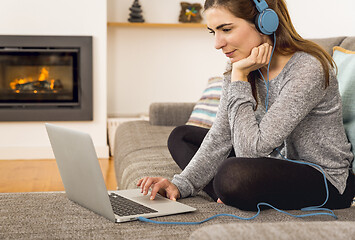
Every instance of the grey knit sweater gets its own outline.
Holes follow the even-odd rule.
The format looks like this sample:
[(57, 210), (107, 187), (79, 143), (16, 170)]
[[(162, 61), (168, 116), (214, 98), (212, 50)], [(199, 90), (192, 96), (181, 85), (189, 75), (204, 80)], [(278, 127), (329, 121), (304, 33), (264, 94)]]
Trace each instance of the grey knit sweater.
[(344, 192), (348, 175), (348, 169), (353, 156), (350, 150), (351, 146), (346, 136), (342, 119), (341, 97), (339, 93), (337, 80), (332, 70), (330, 74), (330, 85), (325, 89), (323, 69), (319, 61), (309, 54), (302, 52), (297, 52), (291, 58), (278, 76), (270, 81), (269, 92), (269, 105), (267, 113), (264, 104), (266, 93), (265, 81), (257, 80), (258, 101), (259, 105), (254, 112), (256, 102), (253, 97), (250, 83), (241, 81), (231, 82), (230, 72), (225, 74), (221, 99), (215, 122), (205, 138), (201, 146), (187, 167), (179, 174), (174, 176), (172, 181), (178, 188), (183, 198), (198, 193), (214, 176), (221, 162), (226, 159), (233, 147), (237, 157), (262, 157), (269, 156), (281, 158), (274, 149), (279, 148), (286, 157), (290, 159), (314, 163), (322, 167), (326, 174), (327, 179), (337, 188), (340, 193)]

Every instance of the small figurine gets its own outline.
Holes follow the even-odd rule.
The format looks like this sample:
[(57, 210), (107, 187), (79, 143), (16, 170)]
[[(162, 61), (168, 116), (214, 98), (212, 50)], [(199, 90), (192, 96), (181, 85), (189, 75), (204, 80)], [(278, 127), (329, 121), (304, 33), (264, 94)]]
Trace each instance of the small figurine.
[(197, 23), (201, 22), (202, 18), (200, 12), (200, 11), (202, 8), (201, 4), (197, 3), (193, 4), (185, 2), (181, 2), (181, 10), (179, 18), (179, 22), (188, 23), (190, 22)]
[(130, 9), (131, 13), (129, 14), (130, 16), (131, 17), (127, 20), (130, 22), (143, 22), (145, 21), (142, 15), (142, 11), (141, 6), (139, 3), (139, 0), (134, 0), (134, 1)]

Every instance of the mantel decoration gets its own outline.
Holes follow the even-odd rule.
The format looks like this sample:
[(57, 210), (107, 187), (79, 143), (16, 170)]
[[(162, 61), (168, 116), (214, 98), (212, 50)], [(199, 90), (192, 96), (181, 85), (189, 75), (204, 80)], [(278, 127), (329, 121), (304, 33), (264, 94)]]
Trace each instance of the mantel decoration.
[(134, 1), (131, 7), (129, 8), (131, 12), (129, 15), (131, 17), (127, 20), (130, 22), (137, 23), (141, 23), (145, 21), (142, 15), (142, 11), (141, 6), (139, 3), (139, 0), (134, 0)]
[(181, 10), (179, 18), (179, 22), (186, 23), (198, 23), (202, 21), (202, 18), (200, 12), (202, 8), (201, 4), (197, 3), (191, 4), (193, 3), (181, 2)]

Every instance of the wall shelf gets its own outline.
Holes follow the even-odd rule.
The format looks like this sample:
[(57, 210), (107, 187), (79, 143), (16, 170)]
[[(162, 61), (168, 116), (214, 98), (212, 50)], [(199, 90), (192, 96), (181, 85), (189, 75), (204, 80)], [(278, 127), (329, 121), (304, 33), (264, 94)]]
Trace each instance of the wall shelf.
[(153, 28), (206, 28), (207, 26), (206, 24), (196, 23), (138, 23), (118, 22), (109, 22), (108, 21), (107, 26), (116, 27), (134, 27)]

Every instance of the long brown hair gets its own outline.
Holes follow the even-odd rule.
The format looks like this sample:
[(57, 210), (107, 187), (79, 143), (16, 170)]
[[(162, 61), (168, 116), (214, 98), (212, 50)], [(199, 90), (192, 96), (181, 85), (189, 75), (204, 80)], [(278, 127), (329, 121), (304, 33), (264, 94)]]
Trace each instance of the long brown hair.
[[(322, 66), (325, 78), (325, 87), (329, 86), (329, 75), (330, 67), (337, 68), (333, 59), (323, 48), (311, 41), (302, 38), (297, 32), (292, 24), (286, 4), (284, 0), (266, 0), (268, 6), (276, 12), (279, 18), (279, 25), (276, 34), (277, 39), (275, 48), (275, 52), (282, 55), (292, 54), (298, 51), (302, 51), (310, 54), (320, 61)], [(210, 8), (217, 7), (223, 7), (230, 11), (235, 17), (241, 18), (253, 24), (258, 13), (253, 0), (206, 0), (204, 6), (204, 11)], [(253, 90), (253, 94), (256, 100), (255, 77), (259, 74), (256, 72), (252, 72), (248, 77), (248, 78), (252, 85)]]

